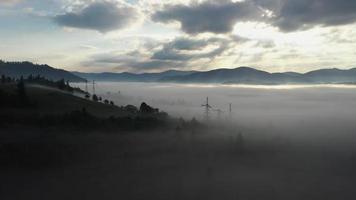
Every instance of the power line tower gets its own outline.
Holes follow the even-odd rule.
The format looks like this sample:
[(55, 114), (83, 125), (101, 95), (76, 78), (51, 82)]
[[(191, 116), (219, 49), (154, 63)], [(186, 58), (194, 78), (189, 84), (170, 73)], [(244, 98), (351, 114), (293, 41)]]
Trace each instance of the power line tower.
[(95, 84), (96, 84), (94, 80), (93, 79), (92, 86), (92, 90), (94, 96), (95, 94)]
[(231, 121), (232, 118), (232, 103), (230, 103), (229, 106), (229, 117)]
[(206, 103), (201, 106), (204, 107), (205, 107), (205, 120), (208, 121), (210, 120), (210, 109), (212, 109), (212, 108), (209, 104), (209, 99), (207, 96), (206, 101)]
[(88, 82), (89, 81), (85, 80), (85, 92), (88, 93)]

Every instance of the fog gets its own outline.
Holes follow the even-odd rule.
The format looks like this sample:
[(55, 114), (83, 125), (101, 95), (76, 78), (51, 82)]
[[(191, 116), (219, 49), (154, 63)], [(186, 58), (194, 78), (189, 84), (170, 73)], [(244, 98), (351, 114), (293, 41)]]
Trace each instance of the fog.
[[(349, 86), (332, 85), (324, 86), (253, 86), (191, 85), (148, 83), (100, 83), (96, 84), (96, 93), (100, 96), (113, 100), (118, 106), (130, 104), (139, 106), (142, 101), (169, 113), (172, 117), (182, 117), (189, 121), (193, 116), (206, 124), (197, 129), (163, 129), (126, 133), (119, 131), (110, 132), (96, 131), (89, 133), (67, 133), (61, 129), (48, 131), (22, 130), (24, 134), (41, 134), (47, 137), (40, 140), (36, 139), (25, 144), (19, 143), (9, 144), (5, 147), (15, 153), (1, 157), (11, 161), (13, 156), (16, 163), (9, 163), (0, 173), (3, 183), (0, 188), (0, 199), (172, 199), (238, 199), (295, 200), (306, 199), (315, 200), (354, 199), (356, 178), (355, 168), (356, 162), (355, 132), (356, 128), (356, 88)], [(212, 111), (208, 124), (204, 119), (204, 104), (208, 95), (211, 107), (225, 111), (219, 120), (216, 112)], [(232, 103), (232, 118), (229, 117), (229, 103)], [(85, 90), (85, 84), (79, 85)]]
[[(264, 132), (271, 134), (279, 134), (298, 137), (308, 135), (309, 137), (320, 136), (324, 139), (334, 139), (342, 134), (344, 139), (353, 134), (353, 130), (356, 130), (356, 87), (343, 85), (329, 85), (265, 86), (231, 85), (201, 85), (157, 83), (116, 83), (100, 82), (96, 84), (96, 92), (105, 98), (112, 99), (116, 104), (121, 105), (131, 104), (139, 106), (142, 101), (167, 112), (172, 116), (190, 119), (194, 117), (200, 120), (204, 120), (205, 110), (201, 105), (206, 103), (206, 97), (209, 97), (209, 104), (215, 109), (221, 109), (223, 112), (220, 117), (217, 112), (212, 110), (210, 113), (210, 118), (215, 121), (231, 122), (235, 125), (242, 129), (248, 129), (251, 131), (269, 130)], [(232, 118), (229, 117), (229, 103), (232, 103)], [(83, 89), (85, 85), (80, 85)]]

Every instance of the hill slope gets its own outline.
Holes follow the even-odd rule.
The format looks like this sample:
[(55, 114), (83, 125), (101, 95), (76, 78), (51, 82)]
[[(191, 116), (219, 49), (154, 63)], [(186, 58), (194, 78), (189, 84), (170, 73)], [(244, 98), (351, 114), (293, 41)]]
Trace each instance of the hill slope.
[(14, 78), (18, 78), (22, 76), (27, 77), (31, 75), (35, 76), (39, 75), (51, 80), (56, 81), (60, 80), (61, 79), (65, 79), (66, 81), (75, 82), (83, 82), (86, 80), (67, 71), (61, 69), (57, 69), (49, 66), (47, 65), (40, 65), (34, 64), (30, 62), (6, 62), (0, 61), (0, 75), (3, 74)]
[(121, 73), (111, 73), (107, 72), (101, 73), (92, 73), (72, 72), (72, 73), (88, 80), (105, 81), (109, 81), (120, 82), (124, 81), (133, 82), (154, 82), (166, 77), (171, 77), (188, 75), (193, 73), (196, 71), (184, 71), (170, 70), (165, 72), (157, 73), (146, 73), (138, 74), (125, 72)]

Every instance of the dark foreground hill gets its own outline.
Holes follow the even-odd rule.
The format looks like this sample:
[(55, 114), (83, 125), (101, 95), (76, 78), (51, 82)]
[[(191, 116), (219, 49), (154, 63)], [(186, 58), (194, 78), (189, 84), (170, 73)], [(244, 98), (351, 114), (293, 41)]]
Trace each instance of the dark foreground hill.
[(16, 127), (21, 126), (39, 128), (48, 127), (82, 130), (80, 131), (97, 130), (123, 130), (127, 131), (140, 130), (146, 130), (166, 127), (170, 119), (167, 114), (144, 103), (138, 108), (132, 105), (122, 106), (118, 106), (108, 99), (102, 99), (100, 96), (87, 94), (79, 89), (75, 88), (68, 89), (69, 85), (63, 89), (46, 85), (28, 84), (28, 80), (6, 83), (0, 83), (0, 126)]
[(21, 77), (21, 76), (26, 77), (31, 76), (29, 75), (36, 76), (40, 75), (38, 76), (44, 77), (51, 80), (56, 81), (63, 79), (70, 82), (83, 82), (86, 80), (67, 71), (61, 69), (57, 69), (49, 66), (47, 65), (40, 65), (34, 64), (30, 62), (4, 62), (0, 60), (0, 75), (4, 75), (12, 77), (17, 79)]

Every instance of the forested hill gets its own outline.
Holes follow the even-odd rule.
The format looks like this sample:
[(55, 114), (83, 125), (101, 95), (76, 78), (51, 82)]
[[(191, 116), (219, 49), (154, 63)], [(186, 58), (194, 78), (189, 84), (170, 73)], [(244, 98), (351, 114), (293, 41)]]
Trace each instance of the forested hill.
[(85, 79), (71, 73), (67, 71), (61, 69), (57, 69), (47, 65), (40, 65), (29, 62), (5, 62), (0, 60), (0, 75), (10, 76), (10, 77), (14, 78), (27, 77), (31, 75), (44, 77), (51, 80), (56, 81), (63, 79), (67, 81), (74, 82), (83, 82), (86, 80)]

